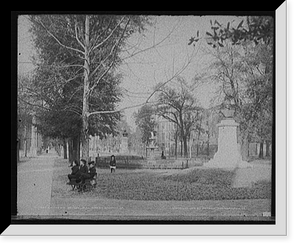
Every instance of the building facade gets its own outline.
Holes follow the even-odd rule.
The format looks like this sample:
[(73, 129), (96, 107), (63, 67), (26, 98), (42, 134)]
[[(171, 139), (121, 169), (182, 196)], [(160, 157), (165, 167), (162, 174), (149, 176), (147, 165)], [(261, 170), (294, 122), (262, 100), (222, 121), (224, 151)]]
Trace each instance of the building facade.
[(19, 157), (34, 157), (38, 155), (42, 152), (43, 144), (43, 138), (41, 134), (38, 131), (37, 127), (35, 126), (36, 120), (35, 116), (33, 115), (29, 115), (25, 118), (21, 119), (19, 119), (18, 134), (18, 149)]
[[(214, 113), (207, 112), (203, 117), (203, 119), (191, 130), (189, 139), (187, 140), (188, 146), (188, 153), (189, 157), (197, 157), (201, 155), (209, 155), (214, 154), (217, 149), (217, 135), (218, 137), (216, 126), (218, 120), (218, 116)], [(177, 131), (177, 126), (175, 123), (168, 120), (160, 116), (155, 116), (156, 125), (155, 127), (156, 139), (156, 143), (159, 149), (163, 152), (166, 157), (171, 158), (176, 156), (180, 158), (183, 154), (183, 145), (179, 135)], [(176, 144), (176, 139), (177, 141), (177, 147)]]

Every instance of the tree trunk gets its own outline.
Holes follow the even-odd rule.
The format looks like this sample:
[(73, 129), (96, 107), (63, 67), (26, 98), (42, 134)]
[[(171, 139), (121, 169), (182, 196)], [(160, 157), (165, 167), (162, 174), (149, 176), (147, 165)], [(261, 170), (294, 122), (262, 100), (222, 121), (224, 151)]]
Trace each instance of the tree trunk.
[(177, 156), (178, 144), (178, 137), (176, 133), (175, 140), (175, 157), (177, 160)]
[(89, 82), (90, 69), (89, 64), (90, 66), (89, 46), (90, 48), (89, 41), (89, 17), (90, 16), (86, 15), (85, 26), (85, 51), (84, 72), (84, 88), (83, 97), (82, 118), (82, 158), (88, 161), (89, 157), (89, 143), (88, 126), (89, 104), (89, 100), (90, 80)]
[(180, 143), (180, 152), (182, 158), (183, 155), (183, 142), (181, 138)]
[(183, 143), (184, 157), (187, 158), (188, 156), (188, 149), (187, 138), (185, 135), (183, 138)]
[[(75, 161), (78, 163), (79, 163), (80, 159), (80, 135), (76, 136), (72, 138), (70, 144), (69, 142), (69, 146), (71, 144), (70, 148), (69, 149), (70, 153), (69, 151), (70, 159), (69, 158), (70, 163), (71, 163)], [(71, 158), (71, 162), (70, 160)]]
[(207, 156), (209, 156), (210, 152), (209, 154), (210, 148), (209, 139), (207, 142)]
[(244, 136), (242, 140), (241, 149), (242, 160), (246, 161), (248, 160), (249, 150), (249, 143), (248, 136)]
[(211, 155), (210, 154), (210, 134), (208, 129), (207, 134), (207, 156)]
[(261, 142), (260, 143), (259, 154), (259, 158), (262, 159), (263, 157), (263, 144), (265, 143)]
[(270, 141), (266, 141), (266, 157), (269, 158), (270, 156)]
[(66, 139), (63, 139), (63, 152), (64, 156), (63, 154), (64, 159), (67, 159), (67, 144)]
[(71, 139), (68, 139), (67, 144), (68, 142), (68, 153), (69, 157), (67, 158), (70, 160), (68, 160), (70, 164), (72, 164), (74, 160), (73, 155), (73, 143)]

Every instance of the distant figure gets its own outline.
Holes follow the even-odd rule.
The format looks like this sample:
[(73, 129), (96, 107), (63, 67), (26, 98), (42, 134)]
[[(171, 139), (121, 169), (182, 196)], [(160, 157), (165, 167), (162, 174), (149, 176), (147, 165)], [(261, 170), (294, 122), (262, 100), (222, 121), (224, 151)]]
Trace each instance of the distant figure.
[(164, 151), (162, 151), (161, 158), (162, 159), (166, 159), (166, 156), (164, 155)]
[(111, 173), (114, 172), (115, 172), (116, 168), (116, 159), (114, 155), (112, 155), (110, 161), (110, 169)]

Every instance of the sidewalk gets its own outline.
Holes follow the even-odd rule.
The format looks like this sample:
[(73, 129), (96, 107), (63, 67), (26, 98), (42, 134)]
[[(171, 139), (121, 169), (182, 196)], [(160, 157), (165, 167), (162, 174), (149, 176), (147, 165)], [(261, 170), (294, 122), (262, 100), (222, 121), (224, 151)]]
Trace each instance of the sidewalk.
[(17, 204), (18, 216), (43, 216), (49, 214), (49, 210), (51, 198), (52, 179), (53, 171), (54, 160), (58, 157), (57, 153), (53, 150), (46, 154), (45, 153), (37, 157), (26, 160), (18, 164), (17, 173)]

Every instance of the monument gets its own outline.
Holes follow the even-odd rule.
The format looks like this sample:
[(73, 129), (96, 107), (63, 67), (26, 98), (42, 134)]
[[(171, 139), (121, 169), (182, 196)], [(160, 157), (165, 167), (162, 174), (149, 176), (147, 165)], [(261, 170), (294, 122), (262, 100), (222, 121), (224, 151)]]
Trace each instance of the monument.
[(155, 143), (156, 138), (153, 131), (152, 133), (151, 131), (151, 137), (149, 138), (150, 142), (148, 146), (146, 148), (146, 155), (147, 159), (153, 160), (156, 159), (160, 158), (161, 155), (158, 148)]
[(212, 159), (204, 165), (205, 167), (218, 168), (243, 168), (252, 167), (252, 165), (247, 162), (243, 161), (237, 141), (237, 128), (239, 125), (233, 118), (234, 114), (234, 110), (227, 104), (226, 108), (221, 111), (224, 115), (224, 119), (217, 125), (218, 129), (218, 150)]
[(124, 130), (124, 133), (123, 131), (121, 140), (120, 149), (120, 154), (124, 154), (128, 155), (129, 154), (128, 145), (128, 134), (126, 130)]

